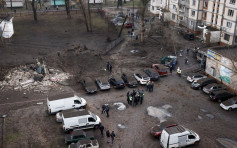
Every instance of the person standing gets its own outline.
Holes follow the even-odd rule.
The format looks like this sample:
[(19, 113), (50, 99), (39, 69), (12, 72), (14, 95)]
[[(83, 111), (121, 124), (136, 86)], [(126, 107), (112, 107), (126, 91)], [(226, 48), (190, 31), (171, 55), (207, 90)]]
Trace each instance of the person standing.
[(170, 74), (172, 74), (172, 69), (173, 71), (172, 65), (169, 66)]
[(141, 93), (140, 104), (142, 104), (143, 103), (144, 93), (143, 89)]
[(99, 128), (101, 133), (102, 138), (103, 136), (104, 126), (101, 124)]
[(188, 59), (189, 58), (185, 57), (185, 64), (188, 64)]
[(187, 48), (186, 53), (187, 51), (187, 57), (189, 54), (189, 48)]
[(154, 82), (152, 80), (151, 82), (149, 91), (152, 92), (153, 92), (154, 84)]
[(129, 95), (130, 97), (130, 92), (128, 90), (127, 95), (127, 100), (128, 104), (130, 104), (129, 100), (130, 101)]
[(114, 131), (112, 131), (111, 135), (111, 139), (112, 145), (114, 140), (115, 135)]
[(106, 131), (107, 143), (111, 142), (109, 140), (111, 135), (110, 134), (109, 130)]
[(129, 104), (132, 105), (133, 99), (133, 98), (130, 94), (129, 99)]
[(182, 73), (181, 69), (179, 69), (178, 74), (179, 77), (181, 77), (181, 71)]
[(109, 68), (110, 74), (112, 71), (112, 66), (113, 65), (109, 64)]
[(106, 67), (108, 72), (109, 71), (110, 65), (110, 63), (108, 61)]
[(105, 111), (106, 111), (107, 117), (109, 117), (109, 106), (107, 104)]
[(146, 86), (146, 90), (149, 90), (150, 88), (150, 81), (147, 81)]
[(102, 106), (102, 114), (105, 112), (106, 106), (104, 103)]

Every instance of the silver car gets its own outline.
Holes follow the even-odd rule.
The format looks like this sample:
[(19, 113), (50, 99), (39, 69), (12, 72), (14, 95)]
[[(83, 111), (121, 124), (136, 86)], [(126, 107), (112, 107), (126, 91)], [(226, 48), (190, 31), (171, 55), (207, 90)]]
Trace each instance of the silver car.
[(97, 86), (101, 89), (99, 90), (109, 90), (110, 88), (110, 84), (107, 79), (103, 78), (98, 78), (97, 80), (96, 78), (96, 82)]
[(221, 90), (225, 90), (226, 88), (224, 85), (215, 83), (211, 83), (213, 84), (210, 84), (204, 87), (203, 90), (206, 94), (209, 94), (214, 91)]
[(207, 76), (199, 74), (198, 74), (191, 76), (187, 76), (187, 81), (191, 82), (191, 83), (198, 80), (205, 78), (207, 78)]

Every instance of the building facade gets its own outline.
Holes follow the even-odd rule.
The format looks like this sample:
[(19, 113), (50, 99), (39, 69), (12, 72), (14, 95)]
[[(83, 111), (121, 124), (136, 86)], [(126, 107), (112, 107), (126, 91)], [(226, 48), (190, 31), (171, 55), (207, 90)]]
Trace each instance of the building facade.
[(205, 72), (209, 75), (215, 78), (229, 87), (234, 90), (237, 91), (237, 62), (236, 57), (237, 59), (237, 52), (236, 54), (237, 49), (236, 47), (232, 48), (224, 47), (217, 47), (219, 48), (214, 48), (208, 49), (207, 54), (206, 67)]
[[(170, 13), (170, 21), (171, 21), (186, 27), (191, 31), (199, 32), (203, 30), (199, 27), (204, 25), (212, 27), (217, 29), (221, 31), (219, 39), (221, 44), (228, 45), (237, 45), (237, 4), (236, 0), (165, 0), (166, 8)], [(154, 6), (154, 11), (151, 10), (152, 13), (157, 14), (155, 10), (156, 7), (161, 8), (159, 11), (162, 11), (163, 7), (160, 7), (164, 0), (151, 0), (151, 7)]]

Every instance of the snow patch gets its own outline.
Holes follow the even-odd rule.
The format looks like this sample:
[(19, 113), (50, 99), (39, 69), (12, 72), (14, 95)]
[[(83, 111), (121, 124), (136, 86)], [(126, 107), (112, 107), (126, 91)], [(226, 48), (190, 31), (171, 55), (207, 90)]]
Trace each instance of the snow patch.
[(166, 121), (166, 117), (171, 117), (171, 115), (167, 110), (170, 108), (172, 108), (172, 106), (167, 104), (168, 105), (164, 105), (161, 107), (157, 107), (149, 106), (147, 109), (148, 115), (152, 116), (153, 117), (159, 118), (160, 122), (161, 123), (165, 121)]
[(121, 110), (125, 110), (126, 108), (126, 107), (123, 103), (120, 102), (116, 103), (113, 104), (119, 107), (116, 109)]

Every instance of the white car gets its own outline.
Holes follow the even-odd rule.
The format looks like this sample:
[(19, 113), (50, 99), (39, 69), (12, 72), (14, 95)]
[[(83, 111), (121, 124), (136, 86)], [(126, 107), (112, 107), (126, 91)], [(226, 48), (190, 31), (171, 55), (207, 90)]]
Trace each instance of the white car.
[(207, 76), (199, 74), (198, 74), (191, 76), (187, 76), (187, 81), (191, 82), (192, 83), (194, 81), (201, 80), (199, 79), (207, 78)]
[[(134, 76), (137, 81), (141, 84), (144, 85), (149, 81), (150, 81), (150, 77), (143, 76), (139, 73), (134, 73)], [(144, 73), (144, 75), (145, 75), (145, 74)]]
[(231, 111), (233, 109), (237, 108), (237, 97), (233, 98), (232, 98), (228, 100), (222, 102), (220, 105), (223, 109)]

